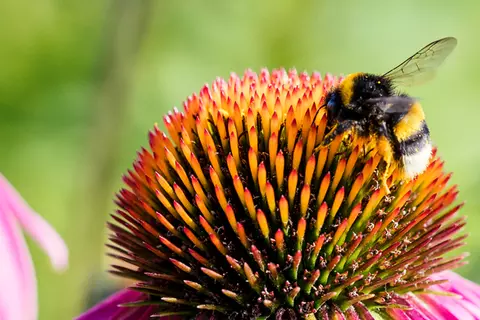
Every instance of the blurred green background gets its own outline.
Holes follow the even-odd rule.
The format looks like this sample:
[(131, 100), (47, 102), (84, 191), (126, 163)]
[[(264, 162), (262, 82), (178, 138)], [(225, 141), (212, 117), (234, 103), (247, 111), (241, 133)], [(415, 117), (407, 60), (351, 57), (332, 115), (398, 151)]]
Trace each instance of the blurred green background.
[(462, 274), (480, 283), (480, 273), (474, 271), (480, 264), (480, 235), (474, 228), (480, 222), (479, 177), (480, 153), (479, 141), (480, 93), (480, 43), (478, 39), (480, 2), (474, 0), (458, 2), (433, 0), (380, 1), (238, 1), (180, 2), (129, 0), (66, 1), (38, 0), (34, 3), (15, 0), (2, 0), (0, 8), (0, 170), (18, 189), (34, 208), (50, 221), (67, 242), (71, 252), (70, 269), (62, 275), (54, 275), (47, 259), (34, 244), (30, 242), (38, 274), (41, 319), (69, 319), (81, 312), (92, 299), (121, 284), (106, 275), (108, 260), (104, 255), (105, 223), (113, 207), (113, 194), (122, 185), (121, 176), (131, 164), (139, 147), (147, 145), (147, 132), (171, 107), (181, 106), (184, 99), (218, 76), (227, 77), (231, 71), (242, 73), (247, 67), (259, 72), (261, 67), (295, 67), (300, 70), (340, 73), (359, 71), (383, 72), (394, 66), (429, 42), (444, 36), (455, 36), (460, 41), (457, 49), (442, 67), (436, 79), (426, 85), (408, 90), (411, 95), (421, 98), (434, 139), (449, 171), (454, 171), (453, 182), (460, 185), (461, 198), (468, 202), (462, 213), (469, 216), (468, 230), (471, 234), (466, 251), (471, 251), (470, 264), (458, 270)]

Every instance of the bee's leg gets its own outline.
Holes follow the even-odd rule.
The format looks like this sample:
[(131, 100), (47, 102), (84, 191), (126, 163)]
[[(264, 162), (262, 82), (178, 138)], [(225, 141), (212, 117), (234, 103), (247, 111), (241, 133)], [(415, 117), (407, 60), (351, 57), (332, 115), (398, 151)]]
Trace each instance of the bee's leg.
[[(394, 161), (393, 156), (393, 152), (391, 144), (389, 140), (385, 135), (381, 135), (378, 139), (377, 144), (377, 148), (379, 153), (382, 157), (386, 165), (384, 170), (380, 177), (381, 181), (381, 186), (384, 191), (388, 194), (390, 193), (389, 186), (388, 188), (387, 182), (393, 161)], [(384, 122), (381, 127), (384, 131), (380, 130), (381, 133), (385, 134), (387, 129)]]
[(345, 120), (336, 125), (333, 130), (328, 133), (324, 138), (320, 146), (318, 147), (322, 147), (328, 145), (338, 136), (345, 133), (353, 128), (358, 125), (358, 122), (354, 120)]
[(388, 176), (387, 172), (388, 168), (388, 165), (383, 174), (382, 173), (381, 182), (381, 187), (385, 192), (386, 195), (390, 194), (390, 190), (387, 183)]
[(384, 155), (383, 158), (386, 164), (384, 171), (381, 173), (380, 178), (380, 186), (385, 192), (385, 194), (390, 194), (390, 190), (388, 186), (387, 182), (389, 175), (391, 165), (392, 161), (391, 157), (388, 155)]

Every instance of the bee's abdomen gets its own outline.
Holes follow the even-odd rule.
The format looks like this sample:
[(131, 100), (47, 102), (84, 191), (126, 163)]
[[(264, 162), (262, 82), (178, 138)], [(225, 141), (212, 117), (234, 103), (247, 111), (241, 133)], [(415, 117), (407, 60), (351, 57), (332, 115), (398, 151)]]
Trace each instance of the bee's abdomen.
[(417, 101), (404, 116), (400, 118), (394, 126), (394, 133), (398, 144), (396, 150), (396, 156), (402, 163), (404, 172), (406, 177), (413, 177), (423, 172), (428, 165), (430, 158), (432, 149), (428, 127), (425, 121), (425, 116), (420, 104)]
[(429, 131), (428, 127), (425, 121), (423, 119), (419, 130), (404, 140), (400, 141), (397, 149), (398, 155), (403, 165), (403, 169), (406, 177), (414, 177), (424, 171), (428, 165), (431, 156), (432, 148), (430, 140)]

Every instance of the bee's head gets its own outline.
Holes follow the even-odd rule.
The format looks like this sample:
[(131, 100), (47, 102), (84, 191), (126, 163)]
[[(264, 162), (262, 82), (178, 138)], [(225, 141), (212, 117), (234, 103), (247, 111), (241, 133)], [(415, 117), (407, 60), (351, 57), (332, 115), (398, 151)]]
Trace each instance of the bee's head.
[(325, 100), (326, 106), (328, 113), (328, 119), (330, 123), (335, 117), (336, 119), (341, 111), (341, 106), (343, 105), (342, 100), (341, 93), (339, 89), (339, 87), (328, 93)]
[(339, 86), (339, 91), (341, 94), (341, 101), (344, 106), (348, 108), (356, 107), (360, 107), (363, 101), (373, 98), (376, 98), (393, 95), (393, 89), (390, 80), (384, 77), (376, 75), (363, 73), (353, 73), (344, 78), (344, 79)]
[(350, 101), (361, 102), (373, 98), (378, 98), (387, 96), (391, 96), (393, 93), (393, 89), (390, 80), (382, 76), (370, 74), (358, 74), (351, 83), (352, 93), (350, 97)]

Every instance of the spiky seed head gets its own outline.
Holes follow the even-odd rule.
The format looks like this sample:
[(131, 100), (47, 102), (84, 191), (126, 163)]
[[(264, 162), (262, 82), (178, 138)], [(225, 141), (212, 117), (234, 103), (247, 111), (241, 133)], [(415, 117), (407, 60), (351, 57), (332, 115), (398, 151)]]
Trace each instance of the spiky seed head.
[(128, 265), (113, 265), (112, 273), (137, 280), (133, 288), (144, 293), (144, 299), (127, 307), (152, 305), (155, 315), (178, 315), (192, 317), (212, 315), (218, 318), (247, 319), (258, 317), (277, 319), (370, 319), (374, 314), (387, 317), (390, 310), (404, 307), (402, 297), (406, 294), (423, 293), (441, 280), (429, 280), (430, 275), (463, 265), (462, 257), (445, 258), (446, 253), (462, 245), (465, 236), (457, 234), (466, 222), (455, 216), (461, 205), (452, 206), (458, 193), (456, 186), (447, 186), (451, 175), (444, 173), (442, 160), (434, 153), (425, 172), (413, 180), (399, 181), (397, 171), (393, 171), (387, 180), (391, 193), (379, 187), (379, 178), (383, 163), (382, 157), (364, 142), (348, 134), (338, 137), (326, 148), (318, 148), (329, 129), (326, 111), (322, 106), (327, 91), (340, 80), (336, 77), (274, 70), (271, 74), (265, 69), (258, 75), (248, 70), (241, 78), (233, 73), (227, 81), (218, 79), (187, 99), (183, 112), (175, 109), (164, 117), (165, 134), (156, 125), (149, 135), (150, 150), (142, 149), (132, 168), (124, 178), (127, 187), (119, 192), (117, 202), (119, 208), (113, 216), (111, 241), (117, 257)]

